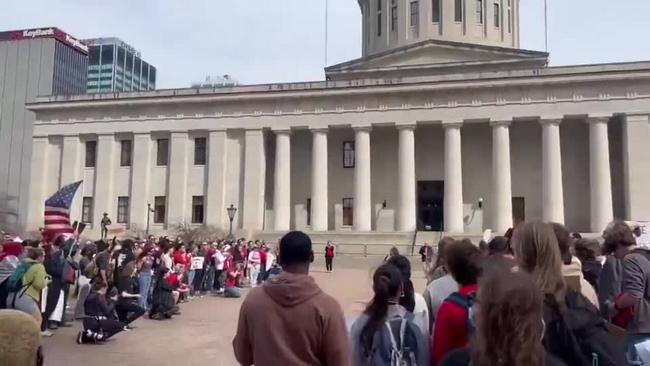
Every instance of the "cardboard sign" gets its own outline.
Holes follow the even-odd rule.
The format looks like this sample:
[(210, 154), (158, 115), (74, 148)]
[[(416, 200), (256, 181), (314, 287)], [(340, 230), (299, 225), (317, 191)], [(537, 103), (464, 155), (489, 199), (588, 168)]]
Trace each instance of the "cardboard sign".
[(638, 246), (645, 248), (650, 249), (650, 222), (648, 221), (637, 221), (636, 223), (638, 224), (641, 234), (638, 238), (637, 236), (637, 242)]
[(194, 257), (193, 256), (190, 270), (192, 270), (203, 269), (204, 259), (204, 257), (200, 256), (198, 257)]

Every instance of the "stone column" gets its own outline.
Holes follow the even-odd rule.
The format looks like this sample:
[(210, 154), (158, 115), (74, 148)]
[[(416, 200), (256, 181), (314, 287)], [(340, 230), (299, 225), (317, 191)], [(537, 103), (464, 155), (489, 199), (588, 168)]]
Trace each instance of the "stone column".
[(650, 138), (649, 114), (641, 115), (628, 115), (623, 118), (623, 164), (625, 207), (625, 218), (628, 220), (641, 221), (650, 220), (650, 194), (648, 194), (648, 177), (650, 177), (650, 149), (648, 149), (648, 141)]
[(311, 187), (312, 191), (311, 200), (311, 227), (312, 231), (328, 231), (328, 148), (327, 129), (312, 129), (313, 142), (312, 147), (312, 178)]
[(242, 229), (247, 230), (244, 234), (248, 235), (253, 231), (263, 230), (264, 226), (266, 161), (266, 156), (264, 140), (264, 131), (261, 129), (245, 130), (244, 172), (243, 217)]
[(353, 220), (354, 230), (359, 231), (371, 231), (371, 168), (370, 145), (370, 136), (371, 126), (363, 126), (361, 127), (353, 127), (355, 131), (355, 145), (354, 202)]
[(274, 230), (279, 231), (288, 231), (290, 227), (291, 195), (290, 193), (291, 179), (291, 164), (290, 141), (290, 130), (274, 130), (276, 136), (274, 182)]
[[(108, 213), (113, 223), (117, 223), (117, 199), (114, 195), (114, 185), (116, 166), (116, 142), (114, 134), (102, 134), (98, 136), (97, 145), (95, 177), (93, 225), (93, 229), (100, 230), (100, 222), (104, 213)], [(67, 164), (66, 160), (62, 160), (62, 164)]]
[[(150, 132), (133, 134), (133, 155), (130, 182), (130, 202), (129, 219), (130, 225), (134, 225), (141, 230), (146, 230), (147, 207), (148, 202), (153, 207), (154, 202), (150, 194), (151, 169), (152, 155), (152, 140)], [(153, 222), (152, 212), (150, 218), (150, 223)]]
[(398, 164), (398, 204), (397, 227), (397, 231), (414, 231), (416, 228), (416, 194), (415, 153), (414, 130), (416, 126), (414, 125), (403, 125), (397, 126), (399, 139)]
[(187, 210), (189, 198), (187, 194), (188, 160), (188, 131), (178, 131), (170, 133), (170, 144), (168, 174), (167, 201), (167, 225), (175, 225), (190, 221), (188, 216), (189, 210)]
[(609, 117), (601, 117), (597, 118), (589, 118), (590, 154), (590, 206), (591, 232), (602, 232), (608, 223), (613, 220), (613, 208), (609, 150), (608, 127)]
[(500, 121), (491, 123), (492, 127), (492, 204), (493, 214), (492, 218), (493, 228), (496, 233), (503, 234), (512, 226), (512, 202), (511, 179), (510, 140), (509, 131), (510, 121)]
[(48, 154), (49, 140), (48, 136), (35, 136), (33, 139), (33, 149), (31, 165), (31, 169), (30, 190), (28, 216), (26, 222), (26, 229), (31, 231), (36, 230), (44, 225), (44, 203), (47, 198), (48, 179), (50, 179), (48, 172), (50, 155)]
[(560, 131), (559, 126), (562, 120), (558, 119), (546, 119), (540, 121), (542, 128), (542, 211), (542, 220), (548, 222), (564, 223), (564, 208), (563, 193), (562, 170), (561, 154)]
[(227, 149), (226, 147), (227, 137), (225, 130), (209, 131), (208, 144), (208, 166), (206, 191), (207, 195), (206, 204), (206, 224), (212, 226), (223, 229), (225, 231), (229, 230), (227, 224), (228, 221), (225, 200)]
[(460, 129), (463, 123), (443, 123), (443, 127), (445, 131), (444, 180), (444, 231), (450, 233), (464, 233), (463, 212), (462, 164), (461, 145), (461, 133)]

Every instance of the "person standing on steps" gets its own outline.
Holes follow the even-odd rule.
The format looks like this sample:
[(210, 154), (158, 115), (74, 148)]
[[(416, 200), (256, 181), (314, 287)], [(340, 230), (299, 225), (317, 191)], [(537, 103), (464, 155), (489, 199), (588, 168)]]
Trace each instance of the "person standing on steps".
[(108, 213), (103, 213), (103, 218), (102, 218), (100, 223), (101, 229), (101, 239), (104, 240), (107, 238), (108, 228), (112, 223), (112, 222), (108, 216)]
[(332, 272), (333, 270), (333, 261), (335, 254), (335, 248), (331, 241), (328, 241), (325, 250), (325, 256), (326, 268), (327, 272)]

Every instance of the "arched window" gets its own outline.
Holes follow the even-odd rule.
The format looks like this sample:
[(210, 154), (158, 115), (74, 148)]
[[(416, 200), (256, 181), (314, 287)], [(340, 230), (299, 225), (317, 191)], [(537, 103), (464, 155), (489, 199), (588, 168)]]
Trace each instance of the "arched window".
[(462, 22), (463, 20), (463, 0), (455, 0), (455, 13), (454, 17), (456, 22)]

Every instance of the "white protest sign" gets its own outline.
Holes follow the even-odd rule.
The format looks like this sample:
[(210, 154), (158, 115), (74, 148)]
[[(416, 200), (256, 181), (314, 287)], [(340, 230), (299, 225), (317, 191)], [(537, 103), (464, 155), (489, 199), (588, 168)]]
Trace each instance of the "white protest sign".
[(192, 270), (203, 269), (204, 259), (204, 257), (200, 256), (198, 257), (194, 257), (193, 256), (190, 270)]

